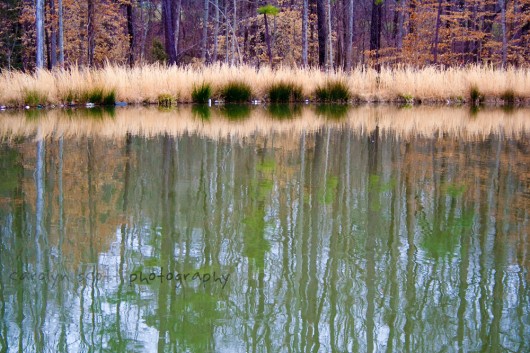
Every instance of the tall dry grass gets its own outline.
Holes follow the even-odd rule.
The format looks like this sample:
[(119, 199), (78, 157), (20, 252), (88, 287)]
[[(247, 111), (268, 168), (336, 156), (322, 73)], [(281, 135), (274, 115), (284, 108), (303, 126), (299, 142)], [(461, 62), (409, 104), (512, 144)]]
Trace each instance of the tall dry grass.
[(83, 137), (87, 136), (107, 138), (116, 140), (123, 139), (129, 134), (151, 138), (158, 136), (168, 135), (177, 137), (188, 134), (193, 134), (216, 140), (226, 138), (245, 138), (258, 135), (285, 134), (296, 136), (302, 133), (312, 133), (326, 127), (349, 130), (355, 134), (366, 135), (378, 128), (381, 134), (403, 139), (419, 137), (436, 138), (440, 137), (474, 141), (487, 139), (493, 134), (515, 139), (527, 139), (530, 133), (530, 109), (524, 108), (507, 111), (500, 108), (490, 108), (474, 113), (467, 109), (455, 107), (438, 107), (424, 106), (408, 109), (403, 109), (386, 105), (366, 105), (350, 108), (342, 118), (330, 118), (310, 105), (302, 107), (291, 119), (275, 119), (265, 107), (254, 107), (247, 118), (233, 121), (226, 117), (220, 108), (212, 108), (209, 120), (200, 119), (190, 106), (172, 110), (161, 110), (145, 107), (120, 108), (111, 113), (103, 111), (98, 118), (94, 119), (94, 112), (85, 109), (69, 111), (61, 109), (56, 109), (37, 111), (38, 117), (28, 116), (31, 111), (14, 111), (0, 113), (0, 140), (27, 137), (38, 139), (53, 137)]
[(80, 96), (95, 89), (115, 92), (117, 100), (132, 103), (156, 103), (161, 95), (169, 95), (179, 102), (191, 102), (193, 87), (206, 83), (210, 84), (214, 94), (214, 98), (218, 97), (221, 88), (230, 82), (237, 81), (249, 84), (252, 89), (252, 95), (255, 99), (266, 100), (269, 87), (278, 82), (291, 82), (301, 86), (303, 96), (309, 99), (314, 99), (315, 90), (329, 81), (342, 81), (348, 86), (353, 100), (368, 102), (415, 101), (430, 102), (464, 102), (469, 101), (470, 90), (474, 87), (490, 102), (501, 102), (501, 97), (508, 91), (513, 92), (518, 102), (530, 103), (530, 68), (509, 68), (505, 70), (496, 68), (475, 66), (466, 68), (453, 68), (443, 69), (432, 67), (420, 69), (405, 67), (395, 69), (383, 68), (379, 74), (373, 69), (358, 68), (349, 73), (338, 71), (329, 74), (316, 69), (281, 68), (274, 70), (267, 68), (258, 69), (248, 66), (237, 67), (222, 65), (214, 65), (202, 68), (153, 65), (131, 68), (109, 65), (103, 68), (95, 70), (80, 69), (76, 67), (65, 70), (48, 71), (44, 70), (33, 74), (27, 74), (19, 72), (3, 72), (0, 76), (0, 104), (13, 107), (25, 105), (28, 93), (45, 97), (43, 104), (56, 104), (67, 103), (68, 98)]

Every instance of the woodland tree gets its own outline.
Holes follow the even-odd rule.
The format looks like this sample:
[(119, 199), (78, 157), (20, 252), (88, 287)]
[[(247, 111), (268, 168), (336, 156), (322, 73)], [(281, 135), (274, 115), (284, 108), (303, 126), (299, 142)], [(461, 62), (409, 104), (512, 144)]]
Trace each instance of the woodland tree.
[(174, 22), (175, 24), (174, 15), (174, 0), (162, 0), (162, 16), (164, 28), (165, 42), (165, 46), (166, 52), (168, 56), (168, 64), (176, 64), (177, 60), (177, 55), (175, 45), (175, 35)]
[(327, 34), (325, 16), (325, 5), (324, 0), (316, 0), (317, 14), (318, 40), (319, 66), (323, 67), (326, 63), (326, 42)]
[(378, 71), (380, 67), (379, 57), (380, 57), (381, 40), (382, 20), (382, 13), (384, 2), (384, 0), (373, 0), (372, 5), (371, 21), (370, 32), (370, 48), (371, 54), (373, 53), (375, 60), (375, 65)]
[(267, 51), (269, 59), (269, 64), (272, 68), (273, 64), (272, 59), (271, 42), (268, 22), (267, 15), (272, 16), (276, 16), (279, 12), (278, 8), (275, 7), (271, 5), (268, 5), (261, 7), (258, 9), (258, 13), (263, 15), (264, 17), (265, 29), (265, 38), (267, 46)]
[(303, 68), (308, 66), (308, 21), (309, 21), (308, 17), (308, 13), (309, 9), (308, 10), (309, 3), (308, 5), (308, 0), (303, 0), (302, 21), (302, 64)]
[(209, 8), (209, 0), (204, 0), (204, 10), (202, 28), (202, 33), (201, 54), (201, 59), (203, 62), (206, 61), (206, 55), (208, 50), (207, 46), (208, 32), (207, 33), (208, 28)]
[(44, 0), (36, 0), (36, 10), (35, 14), (36, 28), (36, 67), (39, 69), (44, 67)]
[(354, 25), (353, 27), (354, 15), (354, 0), (347, 0), (346, 17), (347, 22), (346, 37), (345, 49), (346, 63), (345, 67), (346, 71), (350, 71), (352, 67), (352, 53), (353, 35)]
[(63, 0), (58, 0), (58, 37), (59, 55), (58, 59), (60, 67), (64, 67), (64, 26), (63, 5)]

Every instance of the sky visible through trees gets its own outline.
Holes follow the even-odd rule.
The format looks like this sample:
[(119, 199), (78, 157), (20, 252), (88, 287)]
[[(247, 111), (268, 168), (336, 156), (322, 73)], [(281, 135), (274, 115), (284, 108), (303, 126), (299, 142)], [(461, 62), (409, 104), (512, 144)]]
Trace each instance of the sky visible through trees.
[(0, 70), (15, 69), (30, 71), (38, 67), (51, 68), (61, 66), (101, 67), (107, 63), (135, 65), (159, 62), (168, 64), (193, 65), (220, 63), (235, 65), (244, 64), (254, 66), (306, 66), (349, 70), (360, 65), (375, 67), (405, 65), (420, 67), (428, 65), (459, 66), (474, 64), (490, 64), (496, 66), (528, 66), (530, 59), (530, 0), (278, 0), (274, 1), (202, 0), (3, 0), (0, 4)]

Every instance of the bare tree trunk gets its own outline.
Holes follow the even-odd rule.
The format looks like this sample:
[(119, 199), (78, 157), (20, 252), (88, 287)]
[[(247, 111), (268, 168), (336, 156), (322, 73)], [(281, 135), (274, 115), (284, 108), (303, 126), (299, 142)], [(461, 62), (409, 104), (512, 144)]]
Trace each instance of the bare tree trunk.
[(264, 13), (265, 31), (265, 36), (267, 47), (267, 51), (269, 59), (269, 64), (272, 69), (273, 64), (272, 61), (272, 55), (270, 39), (269, 28), (268, 23), (268, 19), (266, 13)]
[(352, 67), (352, 53), (353, 37), (354, 7), (354, 0), (348, 0), (347, 13), (346, 17), (347, 19), (347, 28), (345, 48), (346, 54), (346, 70), (347, 72), (351, 71)]
[(36, 68), (39, 69), (44, 68), (44, 8), (44, 0), (36, 0)]
[(129, 41), (128, 59), (128, 63), (130, 67), (134, 66), (135, 59), (134, 56), (135, 49), (134, 44), (135, 40), (134, 31), (134, 26), (133, 11), (132, 2), (129, 2), (126, 6), (127, 26)]
[(401, 0), (402, 4), (399, 10), (398, 15), (397, 27), (396, 40), (396, 45), (399, 51), (402, 49), (403, 40), (404, 24), (404, 12), (407, 5), (406, 4), (407, 0)]
[(219, 23), (219, 4), (218, 0), (215, 0), (214, 5), (215, 6), (214, 13), (215, 20), (214, 25), (214, 47), (213, 58), (212, 62), (216, 62), (217, 61), (218, 51), (218, 43)]
[(229, 38), (229, 32), (230, 22), (228, 14), (228, 0), (225, 0), (224, 3), (225, 15), (224, 13), (225, 21), (225, 64), (229, 64), (229, 50), (228, 46)]
[(88, 0), (87, 33), (87, 42), (88, 46), (87, 57), (89, 67), (94, 67), (94, 59), (95, 41), (94, 34), (95, 36), (94, 29), (94, 19), (95, 13), (94, 0)]
[(63, 11), (63, 0), (58, 0), (58, 29), (59, 31), (58, 36), (59, 56), (58, 60), (61, 67), (64, 67), (64, 32)]
[(233, 0), (233, 32), (231, 50), (231, 64), (234, 65), (235, 63), (235, 49), (237, 38), (237, 1)]
[(318, 42), (319, 62), (319, 66), (321, 67), (325, 66), (326, 62), (326, 36), (327, 34), (325, 22), (325, 11), (324, 0), (316, 0), (317, 4), (317, 22)]
[(145, 49), (147, 40), (147, 36), (150, 27), (152, 16), (153, 9), (150, 6), (147, 10), (147, 19), (145, 19), (144, 11), (142, 8), (140, 11), (140, 22), (142, 25), (142, 31), (139, 44), (140, 46), (140, 60), (142, 63), (145, 57)]
[(45, 45), (46, 61), (48, 70), (50, 70), (52, 69), (51, 65), (50, 52), (51, 52), (50, 45), (50, 37), (48, 32), (45, 26)]
[(168, 56), (168, 64), (172, 65), (176, 64), (176, 58), (175, 41), (174, 30), (173, 7), (173, 1), (169, 0), (163, 0), (162, 7), (162, 14), (164, 27), (165, 41), (165, 49)]
[(174, 25), (174, 38), (175, 56), (177, 62), (179, 50), (179, 46), (180, 24), (181, 14), (182, 4), (182, 0), (177, 0), (171, 5), (174, 5), (174, 11), (173, 15)]
[(308, 0), (303, 0), (303, 7), (302, 28), (302, 64), (304, 68), (308, 68), (308, 36), (307, 32), (308, 26)]
[(331, 0), (327, 0), (326, 7), (327, 5), (327, 23), (328, 29), (327, 27), (328, 45), (328, 70), (332, 70), (334, 66), (333, 53), (332, 31), (331, 18)]
[(440, 21), (442, 9), (442, 0), (438, 0), (438, 6), (436, 22), (435, 29), (435, 33), (433, 49), (434, 53), (433, 54), (434, 58), (433, 59), (433, 64), (437, 64), (438, 47), (439, 37), (439, 33)]
[(202, 33), (201, 54), (201, 58), (204, 64), (205, 60), (206, 62), (207, 46), (207, 35), (208, 37), (207, 29), (209, 13), (209, 0), (204, 0), (204, 5), (203, 22)]
[(378, 72), (380, 71), (379, 52), (381, 45), (381, 28), (382, 20), (381, 22), (383, 2), (379, 0), (373, 0), (372, 5), (371, 25), (370, 34), (370, 51), (375, 51), (375, 67)]
[(49, 0), (50, 16), (50, 56), (49, 54), (50, 60), (49, 64), (50, 68), (51, 68), (55, 67), (57, 63), (57, 37), (55, 19), (55, 5), (54, 0)]
[[(479, 45), (480, 41), (476, 39), (472, 41), (472, 51), (473, 61), (477, 64), (479, 64), (480, 60), (480, 58)], [(473, 4), (473, 21), (472, 19), (473, 26), (473, 30), (477, 32), (480, 30), (477, 18), (478, 16), (478, 3)]]
[(506, 15), (505, 4), (505, 0), (500, 0), (501, 14), (502, 37), (502, 67), (504, 68), (506, 67), (507, 59), (507, 46), (506, 25)]
[(408, 31), (410, 34), (415, 33), (416, 17), (416, 0), (409, 0), (409, 10), (408, 8), (409, 16), (409, 27)]

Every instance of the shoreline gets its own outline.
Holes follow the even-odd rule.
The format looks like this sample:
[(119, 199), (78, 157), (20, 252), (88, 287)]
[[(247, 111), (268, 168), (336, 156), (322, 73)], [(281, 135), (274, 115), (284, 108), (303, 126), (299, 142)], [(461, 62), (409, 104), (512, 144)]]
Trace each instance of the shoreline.
[[(256, 102), (264, 104), (271, 103), (274, 88), (289, 89), (276, 99), (278, 103), (344, 103), (353, 105), (368, 104), (468, 106), (504, 106), (525, 107), (530, 106), (530, 69), (522, 68), (499, 69), (481, 66), (442, 69), (434, 67), (419, 69), (405, 67), (393, 69), (383, 68), (380, 73), (372, 69), (358, 68), (348, 73), (337, 71), (328, 73), (315, 69), (303, 69), (283, 68), (272, 70), (266, 67), (258, 70), (249, 66), (231, 66), (215, 65), (203, 67), (186, 67), (151, 65), (130, 68), (110, 65), (99, 69), (88, 70), (76, 67), (51, 71), (44, 70), (31, 74), (4, 71), (0, 76), (0, 105), (4, 109), (62, 106), (69, 107), (89, 107), (103, 105), (157, 105), (166, 106), (211, 101), (228, 101), (227, 91), (236, 83), (248, 88), (248, 95), (235, 98), (237, 102), (251, 103)], [(339, 91), (340, 95), (332, 95), (334, 89)]]
[(519, 100), (514, 103), (507, 103), (499, 98), (492, 98), (478, 104), (473, 104), (467, 101), (451, 100), (416, 100), (412, 101), (396, 100), (365, 100), (367, 101), (354, 100), (346, 102), (325, 102), (316, 100), (285, 102), (275, 103), (263, 100), (256, 100), (248, 102), (227, 103), (222, 101), (214, 101), (210, 104), (206, 103), (182, 102), (176, 102), (169, 106), (164, 105), (152, 102), (147, 103), (127, 102), (116, 101), (115, 104), (108, 105), (94, 104), (91, 103), (87, 104), (52, 104), (32, 106), (10, 106), (0, 105), (0, 112), (32, 111), (69, 110), (84, 110), (97, 108), (106, 109), (123, 108), (127, 107), (134, 108), (148, 108), (173, 109), (181, 107), (190, 107), (221, 108), (224, 106), (238, 106), (259, 107), (266, 108), (272, 106), (343, 106), (349, 108), (387, 106), (398, 108), (431, 107), (444, 107), (478, 109), (500, 108), (509, 109), (519, 109), (530, 108), (530, 98)]

